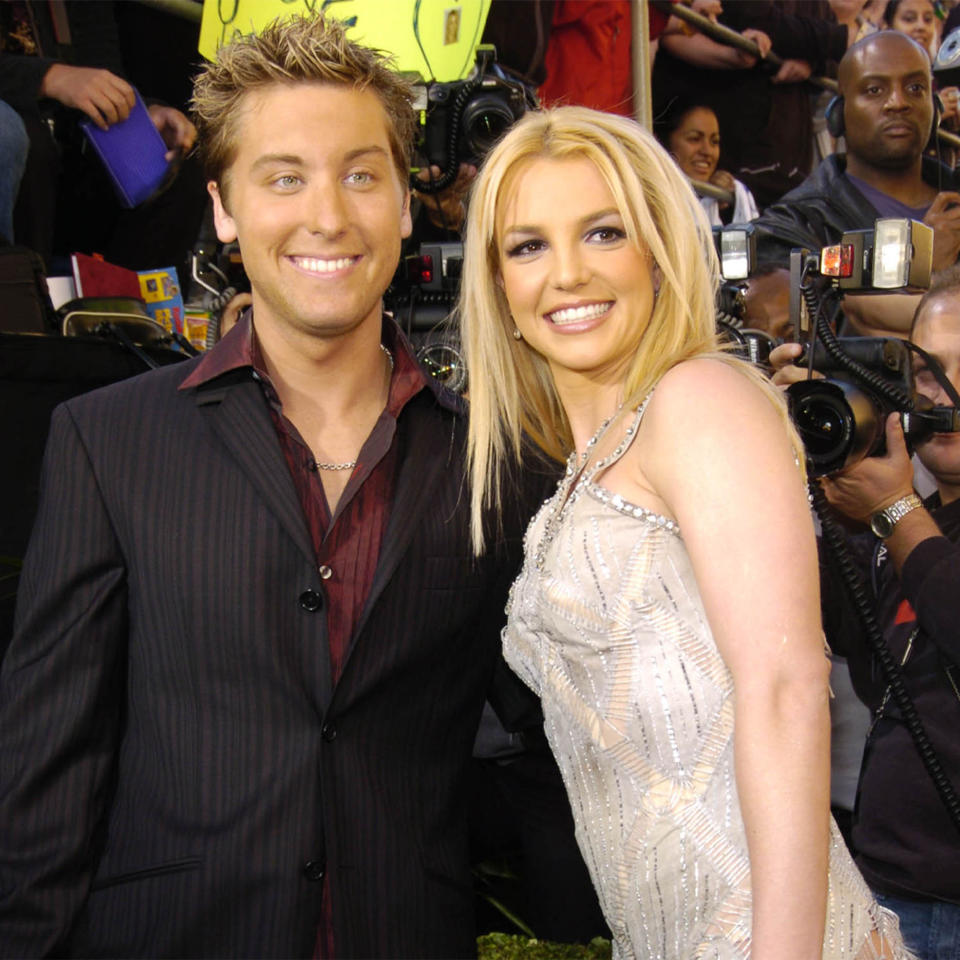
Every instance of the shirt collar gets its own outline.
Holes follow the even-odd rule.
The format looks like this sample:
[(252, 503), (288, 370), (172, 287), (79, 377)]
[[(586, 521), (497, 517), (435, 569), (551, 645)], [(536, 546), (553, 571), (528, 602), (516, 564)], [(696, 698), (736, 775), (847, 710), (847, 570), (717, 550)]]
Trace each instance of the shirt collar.
[[(405, 404), (425, 387), (431, 391), (441, 405), (457, 412), (463, 412), (463, 401), (423, 371), (415, 357), (412, 346), (392, 318), (383, 316), (381, 342), (390, 351), (394, 364), (386, 411), (396, 417)], [(254, 333), (253, 312), (251, 307), (243, 313), (234, 327), (210, 350), (203, 355), (191, 373), (180, 386), (181, 390), (200, 387), (232, 371), (247, 369), (265, 382), (269, 382)]]

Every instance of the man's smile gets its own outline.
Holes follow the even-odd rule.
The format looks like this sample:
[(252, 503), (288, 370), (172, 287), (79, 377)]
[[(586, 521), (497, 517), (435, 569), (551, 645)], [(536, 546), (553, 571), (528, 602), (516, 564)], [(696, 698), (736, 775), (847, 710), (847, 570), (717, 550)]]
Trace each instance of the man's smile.
[(330, 258), (322, 258), (298, 256), (289, 256), (289, 261), (300, 270), (307, 273), (326, 275), (348, 269), (361, 258), (357, 256)]

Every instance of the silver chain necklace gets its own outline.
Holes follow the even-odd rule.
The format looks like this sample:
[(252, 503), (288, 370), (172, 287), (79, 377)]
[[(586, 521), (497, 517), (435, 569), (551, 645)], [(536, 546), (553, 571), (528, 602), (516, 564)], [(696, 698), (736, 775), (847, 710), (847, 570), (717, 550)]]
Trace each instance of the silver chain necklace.
[[(314, 463), (317, 470), (328, 471), (338, 471), (353, 470), (357, 464), (357, 459), (348, 462), (336, 463), (325, 462), (318, 459), (314, 456)], [(385, 345), (381, 343), (380, 348), (385, 355), (389, 363), (389, 371), (391, 376), (394, 368), (394, 360), (392, 354)]]

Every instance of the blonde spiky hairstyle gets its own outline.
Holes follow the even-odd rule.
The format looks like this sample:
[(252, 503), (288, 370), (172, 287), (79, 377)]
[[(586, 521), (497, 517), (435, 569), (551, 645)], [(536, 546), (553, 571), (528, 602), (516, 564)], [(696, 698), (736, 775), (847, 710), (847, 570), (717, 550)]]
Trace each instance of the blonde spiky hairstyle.
[[(661, 285), (651, 316), (636, 321), (647, 326), (623, 381), (624, 405), (637, 406), (669, 369), (687, 358), (711, 354), (738, 362), (720, 351), (716, 335), (715, 301), (719, 272), (711, 228), (689, 182), (650, 133), (630, 119), (581, 107), (563, 107), (528, 114), (512, 127), (487, 158), (473, 188), (465, 245), (465, 255), (459, 314), (470, 384), (468, 467), (471, 481), (472, 539), (475, 552), (482, 552), (484, 539), (482, 514), (489, 507), (499, 513), (505, 465), (519, 462), (524, 435), (550, 457), (561, 462), (573, 448), (572, 435), (546, 361), (524, 342), (515, 340), (508, 302), (498, 281), (500, 262), (496, 216), (523, 166), (534, 159), (586, 158), (596, 166), (613, 196), (631, 242), (648, 252), (661, 273)], [(782, 400), (767, 384), (766, 388), (787, 419)], [(756, 381), (764, 381), (760, 374), (741, 364)]]
[(295, 16), (270, 22), (260, 33), (241, 36), (219, 50), (215, 61), (204, 65), (195, 79), (190, 107), (199, 132), (198, 142), (207, 177), (219, 183), (223, 195), (224, 179), (237, 153), (242, 102), (247, 93), (275, 85), (293, 85), (309, 83), (349, 86), (374, 92), (384, 107), (393, 161), (403, 184), (408, 183), (416, 123), (412, 105), (412, 89), (410, 83), (393, 70), (389, 56), (348, 40), (343, 24), (332, 18)]

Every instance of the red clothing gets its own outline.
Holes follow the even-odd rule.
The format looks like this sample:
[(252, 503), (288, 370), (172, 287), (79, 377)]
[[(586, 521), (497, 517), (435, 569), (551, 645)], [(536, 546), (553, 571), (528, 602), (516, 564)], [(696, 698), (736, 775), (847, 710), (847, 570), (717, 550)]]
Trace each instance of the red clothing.
[(629, 0), (557, 0), (545, 60), (547, 77), (538, 94), (544, 105), (576, 104), (628, 116), (633, 116), (633, 95), (631, 49), (631, 6)]

